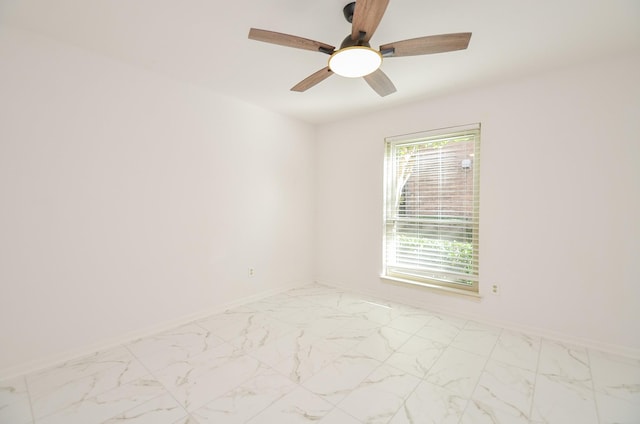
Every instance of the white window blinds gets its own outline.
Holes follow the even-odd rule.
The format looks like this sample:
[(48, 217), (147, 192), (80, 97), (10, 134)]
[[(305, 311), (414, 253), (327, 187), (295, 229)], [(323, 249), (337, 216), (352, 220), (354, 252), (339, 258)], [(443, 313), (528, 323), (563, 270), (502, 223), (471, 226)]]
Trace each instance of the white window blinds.
[(480, 124), (452, 128), (386, 139), (385, 170), (384, 276), (420, 283), (450, 287), (477, 292), (479, 271), (479, 190)]

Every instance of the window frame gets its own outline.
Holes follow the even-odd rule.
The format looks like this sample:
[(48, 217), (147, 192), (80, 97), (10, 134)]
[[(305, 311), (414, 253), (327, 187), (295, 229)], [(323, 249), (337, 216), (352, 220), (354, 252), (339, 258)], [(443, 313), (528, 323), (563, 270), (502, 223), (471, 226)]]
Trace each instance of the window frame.
[[(384, 160), (383, 235), (382, 279), (432, 288), (473, 296), (479, 296), (480, 263), (479, 254), (480, 190), (480, 149), (481, 127), (480, 123), (445, 128), (385, 138)], [(400, 206), (399, 197), (404, 187), (400, 189), (396, 183), (397, 177), (396, 169), (397, 161), (395, 155), (399, 146), (405, 146), (413, 144), (423, 145), (436, 142), (440, 140), (469, 135), (473, 135), (474, 142), (472, 170), (473, 180), (473, 197), (470, 226), (472, 253), (472, 273), (469, 277), (469, 283), (464, 284), (447, 278), (439, 278), (435, 275), (448, 273), (442, 272), (412, 270), (410, 266), (399, 266), (391, 263), (388, 257), (389, 253), (395, 247), (389, 247), (389, 234), (392, 234), (391, 226), (395, 226), (401, 221), (398, 210)], [(431, 240), (441, 240), (439, 237)], [(397, 210), (394, 212), (394, 204)]]

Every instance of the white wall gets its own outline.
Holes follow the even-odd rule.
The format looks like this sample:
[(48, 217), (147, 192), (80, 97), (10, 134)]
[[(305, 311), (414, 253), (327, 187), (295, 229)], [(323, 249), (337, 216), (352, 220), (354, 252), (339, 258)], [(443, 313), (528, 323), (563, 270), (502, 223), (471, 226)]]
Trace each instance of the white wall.
[[(640, 257), (640, 80), (640, 55), (634, 55), (562, 70), (400, 108), (321, 127), (318, 142), (317, 280), (395, 299), (404, 300), (498, 324), (585, 343), (640, 356), (640, 279), (637, 274)], [(484, 296), (481, 301), (436, 293), (420, 288), (400, 287), (381, 281), (383, 137), (476, 122), (482, 122), (481, 173), (481, 291)], [(501, 296), (489, 295), (489, 285), (499, 283)]]
[[(236, 301), (292, 285), (316, 280), (516, 327), (526, 328), (637, 354), (640, 350), (640, 280), (636, 275), (640, 246), (640, 174), (637, 167), (640, 156), (640, 59), (639, 55), (560, 71), (320, 127), (316, 146), (314, 129), (297, 121), (80, 50), (15, 30), (0, 27), (0, 377)], [(494, 281), (501, 285), (501, 297), (486, 295), (480, 302), (384, 283), (380, 280), (383, 137), (478, 121), (483, 123), (481, 207), (482, 292)], [(258, 271), (252, 280), (245, 273), (250, 265)]]
[[(257, 294), (312, 281), (314, 206), (314, 129), (294, 120), (80, 50), (6, 27), (0, 33), (0, 375), (20, 371), (174, 321)], [(249, 280), (246, 268), (255, 266), (256, 276)]]

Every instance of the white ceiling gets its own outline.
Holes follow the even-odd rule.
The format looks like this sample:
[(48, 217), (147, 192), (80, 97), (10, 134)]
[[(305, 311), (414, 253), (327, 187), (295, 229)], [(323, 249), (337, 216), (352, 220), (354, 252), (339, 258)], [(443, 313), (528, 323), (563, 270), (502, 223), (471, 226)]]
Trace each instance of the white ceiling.
[(395, 84), (398, 91), (384, 98), (379, 97), (362, 79), (347, 79), (335, 75), (304, 93), (288, 91), (294, 84), (327, 65), (328, 55), (248, 40), (247, 35), (250, 27), (292, 34), (338, 46), (351, 29), (341, 13), (348, 0), (140, 0), (0, 0), (0, 24), (32, 31), (180, 80), (206, 87), (216, 92), (239, 98), (312, 123), (320, 123), (485, 84), (633, 51), (640, 50), (640, 0), (391, 0), (385, 15), (371, 42), (372, 46), (427, 35), (458, 32), (473, 32), (468, 50), (424, 56), (385, 59), (382, 68)]

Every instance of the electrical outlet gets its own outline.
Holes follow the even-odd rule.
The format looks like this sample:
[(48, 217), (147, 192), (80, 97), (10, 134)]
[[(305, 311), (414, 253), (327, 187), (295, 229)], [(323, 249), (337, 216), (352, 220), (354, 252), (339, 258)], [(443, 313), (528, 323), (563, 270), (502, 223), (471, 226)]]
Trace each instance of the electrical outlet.
[(500, 290), (498, 284), (493, 284), (491, 288), (491, 293), (494, 295), (498, 295), (500, 294)]
[(250, 277), (254, 277), (255, 273), (255, 269), (253, 268), (248, 268), (248, 276)]

